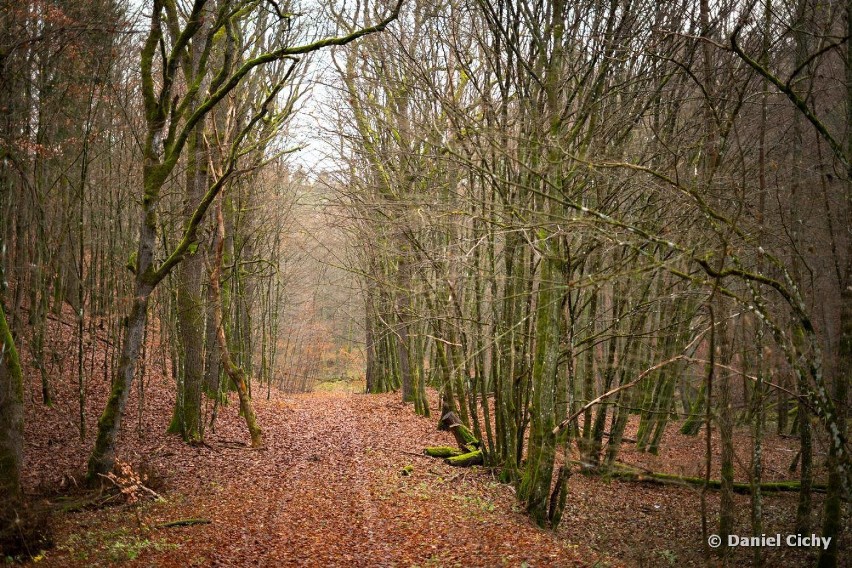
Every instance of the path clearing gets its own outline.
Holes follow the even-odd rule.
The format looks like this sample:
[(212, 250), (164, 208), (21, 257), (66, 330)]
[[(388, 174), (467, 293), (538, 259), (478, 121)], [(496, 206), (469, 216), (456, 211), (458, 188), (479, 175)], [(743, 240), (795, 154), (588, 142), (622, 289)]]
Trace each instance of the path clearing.
[[(49, 552), (43, 564), (53, 566), (105, 564), (134, 555), (110, 543), (124, 542), (139, 549), (132, 566), (522, 566), (592, 566), (600, 555), (569, 543), (535, 527), (520, 510), (510, 488), (495, 482), (487, 471), (455, 469), (420, 454), (424, 445), (451, 443), (451, 436), (435, 429), (434, 420), (418, 417), (394, 395), (309, 394), (305, 395), (274, 395), (271, 401), (255, 401), (268, 446), (259, 452), (238, 444), (248, 441), (234, 404), (224, 410), (216, 432), (208, 434), (209, 447), (189, 447), (172, 438), (152, 435), (141, 443), (134, 434), (125, 436), (126, 451), (146, 454), (149, 465), (165, 476), (164, 503), (148, 503), (139, 508), (140, 527), (133, 511), (125, 508), (62, 515), (58, 529), (58, 549)], [(181, 518), (210, 518), (211, 524), (169, 528), (148, 528)], [(410, 463), (414, 468), (412, 476), (402, 476), (401, 469)]]

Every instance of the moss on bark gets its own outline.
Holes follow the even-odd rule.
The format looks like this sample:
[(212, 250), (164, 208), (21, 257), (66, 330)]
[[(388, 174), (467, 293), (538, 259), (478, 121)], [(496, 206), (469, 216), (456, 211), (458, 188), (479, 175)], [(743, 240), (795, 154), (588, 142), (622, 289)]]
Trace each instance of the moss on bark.
[(6, 504), (18, 502), (21, 497), (20, 477), (23, 447), (23, 390), (22, 373), (19, 359), (3, 308), (0, 304), (0, 376), (0, 503)]
[(445, 458), (462, 455), (464, 452), (456, 448), (448, 446), (435, 446), (425, 448), (424, 453), (428, 456), (438, 458)]
[(475, 465), (481, 465), (483, 462), (482, 450), (476, 450), (459, 455), (446, 458), (445, 462), (449, 465), (457, 467), (469, 467)]
[(114, 379), (107, 404), (98, 422), (98, 432), (95, 444), (88, 463), (87, 482), (93, 484), (100, 479), (98, 474), (108, 474), (113, 468), (115, 457), (115, 443), (132, 383), (147, 321), (147, 303), (151, 288), (137, 279), (137, 295), (130, 314), (125, 324), (124, 337), (118, 372)]

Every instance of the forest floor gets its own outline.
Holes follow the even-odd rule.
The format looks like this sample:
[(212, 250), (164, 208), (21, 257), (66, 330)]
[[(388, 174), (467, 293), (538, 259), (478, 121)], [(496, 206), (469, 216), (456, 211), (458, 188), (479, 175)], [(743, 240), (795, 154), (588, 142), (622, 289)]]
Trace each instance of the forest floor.
[[(31, 368), (27, 376), (25, 451), (26, 492), (52, 509), (54, 547), (34, 556), (40, 566), (562, 566), (722, 566), (720, 559), (704, 560), (700, 490), (690, 487), (603, 479), (577, 473), (570, 479), (568, 505), (558, 532), (540, 530), (526, 517), (510, 486), (497, 482), (497, 473), (485, 468), (456, 469), (421, 454), (424, 446), (453, 444), (450, 434), (436, 430), (437, 419), (418, 416), (394, 394), (368, 395), (345, 392), (320, 392), (297, 395), (257, 392), (254, 400), (267, 445), (261, 449), (249, 449), (247, 432), (234, 401), (220, 409), (214, 431), (208, 428), (205, 445), (187, 446), (178, 437), (165, 434), (174, 402), (174, 385), (152, 362), (142, 391), (133, 388), (118, 451), (120, 457), (146, 476), (145, 484), (162, 498), (146, 497), (134, 505), (107, 493), (94, 499), (98, 506), (80, 504), (93, 496), (77, 489), (109, 380), (98, 376), (99, 360), (89, 362), (85, 409), (86, 435), (80, 439), (76, 375), (59, 373), (53, 384), (56, 400), (51, 408), (40, 404), (38, 372)], [(682, 475), (700, 475), (705, 437), (683, 437), (672, 424), (657, 457), (637, 452), (633, 444), (625, 444), (620, 460), (635, 466)], [(794, 534), (796, 493), (765, 495), (765, 534)], [(795, 454), (796, 440), (772, 435), (765, 439), (766, 480), (795, 479), (788, 467)], [(817, 550), (782, 547), (765, 548), (767, 567), (814, 565)], [(736, 534), (750, 534), (749, 496), (736, 494)], [(745, 480), (751, 444), (746, 430), (738, 431), (737, 478)], [(718, 524), (718, 491), (706, 494), (709, 533)], [(751, 563), (753, 549), (737, 549), (727, 565), (742, 566)], [(818, 534), (822, 495), (815, 495), (813, 526)], [(166, 527), (166, 523), (198, 518), (208, 523)], [(433, 414), (438, 404), (434, 392), (430, 392)], [(824, 461), (824, 452), (818, 448), (815, 463)], [(848, 535), (840, 549), (848, 550)], [(633, 421), (627, 436), (636, 433)]]
[[(43, 553), (42, 566), (93, 566), (123, 563), (140, 566), (674, 566), (703, 565), (698, 491), (687, 487), (649, 485), (576, 475), (571, 479), (569, 503), (562, 526), (556, 534), (536, 528), (523, 513), (509, 487), (499, 483), (488, 469), (454, 469), (421, 454), (423, 446), (452, 443), (446, 433), (436, 431), (434, 421), (417, 416), (395, 396), (324, 393), (285, 396), (273, 392), (271, 399), (255, 401), (267, 441), (264, 450), (250, 449), (234, 403), (221, 412), (215, 433), (208, 432), (206, 446), (187, 446), (174, 437), (149, 433), (141, 439), (133, 428), (124, 436), (121, 454), (150, 477), (148, 482), (164, 499), (58, 513), (54, 517), (56, 547)], [(39, 479), (42, 492), (64, 477), (66, 485), (73, 484), (60, 464), (74, 461), (61, 446), (37, 453), (29, 443), (29, 479)], [(767, 533), (790, 532), (795, 503), (794, 495), (766, 496)], [(770, 566), (801, 566), (814, 557), (793, 549), (771, 549)], [(747, 534), (747, 497), (737, 495), (741, 532)], [(167, 528), (164, 523), (190, 518), (207, 520), (211, 523)], [(54, 492), (44, 495), (60, 508), (70, 503)], [(711, 519), (718, 508), (717, 493), (709, 496)], [(164, 428), (169, 416), (166, 411), (158, 425)], [(401, 472), (408, 465), (414, 468), (409, 476)]]

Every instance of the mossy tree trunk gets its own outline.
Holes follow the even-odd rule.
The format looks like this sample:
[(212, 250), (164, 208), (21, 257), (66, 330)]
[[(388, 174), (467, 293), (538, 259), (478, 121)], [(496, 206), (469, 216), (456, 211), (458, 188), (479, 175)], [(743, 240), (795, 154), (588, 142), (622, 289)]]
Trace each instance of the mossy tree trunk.
[[(195, 443), (203, 440), (203, 423), (201, 407), (201, 397), (204, 380), (204, 362), (205, 307), (202, 284), (204, 269), (204, 254), (196, 243), (196, 248), (181, 264), (178, 271), (177, 296), (177, 316), (182, 352), (181, 363), (181, 379), (178, 383), (179, 392), (176, 401), (174, 417), (169, 431), (180, 434), (186, 442)], [(189, 158), (187, 167), (186, 192), (184, 207), (184, 217), (190, 218), (196, 203), (200, 201), (208, 184), (207, 155), (201, 124), (191, 137), (188, 147)]]
[(510, 232), (506, 237), (503, 255), (506, 276), (503, 292), (501, 309), (494, 308), (497, 334), (497, 352), (494, 356), (498, 366), (494, 376), (495, 384), (495, 412), (498, 450), (503, 468), (503, 478), (509, 482), (517, 482), (520, 474), (520, 448), (524, 441), (518, 436), (523, 410), (517, 405), (517, 383), (519, 376), (515, 371), (520, 365), (517, 360), (520, 353), (517, 325), (521, 308), (521, 300), (517, 291), (522, 288), (521, 280), (524, 268), (523, 253), (526, 249), (521, 248), (518, 236)]
[(18, 355), (10, 329), (7, 322), (4, 307), (0, 301), (0, 375), (0, 506), (5, 510), (10, 510), (20, 502), (22, 497), (20, 481), (23, 455), (23, 426), (24, 422), (23, 405), (23, 388), (22, 373)]
[[(177, 277), (177, 320), (182, 352), (180, 377), (173, 421), (169, 428), (169, 432), (180, 433), (186, 442), (197, 443), (203, 439), (203, 422), (201, 406), (201, 397), (204, 379), (205, 304), (202, 284), (204, 277), (204, 255), (197, 241), (193, 249), (179, 266)], [(207, 142), (204, 137), (205, 120), (200, 120), (189, 136), (186, 149), (187, 159), (184, 199), (182, 215), (188, 222), (209, 185)], [(207, 36), (210, 32), (213, 16), (211, 7), (207, 7), (203, 16), (206, 21), (199, 36), (206, 41), (193, 41), (187, 54), (182, 60), (183, 74), (188, 83), (199, 81), (203, 89), (208, 89), (210, 81), (205, 75), (202, 60), (205, 42), (213, 39)], [(197, 110), (198, 101), (190, 99), (190, 105), (193, 111)]]
[(555, 424), (555, 396), (559, 349), (559, 319), (561, 315), (561, 295), (557, 280), (560, 276), (559, 261), (551, 253), (542, 262), (541, 276), (536, 311), (536, 343), (532, 374), (533, 388), (530, 416), (530, 432), (526, 466), (522, 474), (518, 494), (520, 500), (525, 503), (529, 513), (538, 526), (547, 526), (549, 519), (550, 490), (553, 474), (556, 446), (556, 437), (553, 432)]

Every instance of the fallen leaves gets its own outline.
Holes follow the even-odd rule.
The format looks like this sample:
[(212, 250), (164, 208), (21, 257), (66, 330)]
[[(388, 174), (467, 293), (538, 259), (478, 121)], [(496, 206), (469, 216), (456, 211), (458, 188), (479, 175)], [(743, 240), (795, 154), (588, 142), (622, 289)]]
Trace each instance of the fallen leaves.
[[(695, 488), (610, 481), (583, 475), (571, 476), (563, 523), (556, 534), (538, 529), (528, 520), (511, 487), (497, 482), (495, 475), (482, 467), (460, 470), (422, 455), (422, 447), (454, 444), (451, 434), (437, 431), (435, 421), (417, 416), (394, 395), (322, 394), (259, 396), (254, 402), (267, 444), (262, 451), (253, 451), (235, 400), (220, 409), (215, 431), (208, 430), (205, 445), (185, 445), (178, 437), (165, 435), (174, 402), (174, 385), (151, 363), (145, 385), (145, 408), (138, 414), (138, 390), (133, 388), (118, 453), (134, 472), (148, 472), (141, 484), (162, 496), (164, 501), (140, 500), (136, 505), (60, 512), (55, 516), (57, 547), (42, 554), (40, 566), (89, 566), (122, 563), (143, 566), (597, 566), (705, 566), (698, 492)], [(72, 489), (90, 449), (98, 410), (102, 407), (109, 382), (92, 377), (87, 392), (87, 437), (81, 440), (77, 429), (75, 380), (68, 378), (55, 381), (56, 403), (51, 409), (39, 405), (37, 381), (28, 382), (25, 482), (28, 491), (49, 494), (62, 484)], [(658, 456), (643, 455), (627, 444), (621, 458), (632, 466), (689, 475), (701, 459), (700, 439), (682, 437), (671, 427)], [(766, 532), (792, 531), (796, 495), (766, 495)], [(794, 441), (772, 436), (766, 440), (767, 472), (785, 479)], [(772, 550), (766, 565), (797, 566), (812, 560), (806, 551)], [(737, 531), (748, 534), (748, 497), (737, 495)], [(708, 516), (713, 526), (718, 510), (718, 494), (710, 493)], [(738, 552), (737, 564), (749, 562), (750, 552)], [(741, 461), (747, 459), (748, 440), (739, 446)], [(432, 407), (437, 408), (436, 393), (430, 392)], [(137, 485), (128, 474), (128, 490)]]

